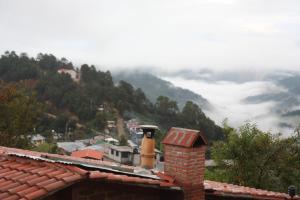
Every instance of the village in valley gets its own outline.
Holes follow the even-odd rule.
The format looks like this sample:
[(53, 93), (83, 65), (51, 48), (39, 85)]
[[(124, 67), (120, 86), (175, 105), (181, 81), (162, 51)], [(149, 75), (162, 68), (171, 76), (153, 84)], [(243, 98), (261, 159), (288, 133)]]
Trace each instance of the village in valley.
[[(64, 155), (70, 155), (76, 157), (106, 161), (116, 162), (116, 163), (129, 165), (134, 166), (140, 166), (140, 152), (141, 144), (143, 136), (143, 132), (137, 119), (133, 119), (124, 122), (124, 126), (118, 127), (124, 130), (118, 131), (115, 121), (107, 121), (106, 129), (102, 133), (97, 131), (96, 133), (97, 135), (92, 138), (85, 139), (72, 141), (63, 141), (66, 139), (65, 134), (72, 134), (71, 132), (65, 133), (56, 133), (53, 129), (53, 137), (57, 146), (57, 153)], [(31, 140), (32, 144), (37, 146), (42, 144), (46, 142), (46, 138), (40, 134), (36, 134), (31, 136)], [(160, 160), (161, 160), (162, 153), (159, 149), (155, 149), (156, 156), (156, 162), (155, 166), (161, 168)], [(119, 132), (122, 132), (124, 135), (123, 139), (130, 138), (124, 142), (123, 140), (121, 145), (120, 142), (117, 138), (120, 138)]]
[[(71, 140), (72, 136), (72, 129), (68, 125), (68, 120), (66, 123), (64, 132), (59, 132), (55, 130), (51, 130), (52, 143), (57, 146), (56, 152), (63, 155), (70, 155), (76, 157), (115, 162), (120, 164), (124, 164), (134, 166), (140, 166), (140, 152), (143, 135), (143, 131), (140, 127), (140, 122), (136, 119), (132, 119), (125, 121), (120, 117), (116, 120), (109, 120), (105, 122), (104, 130), (100, 132), (94, 129), (90, 129), (93, 133), (94, 136), (90, 138)], [(66, 68), (59, 68), (56, 73), (69, 75), (75, 83), (80, 83), (80, 71)], [(47, 142), (47, 138), (40, 134), (36, 133), (29, 136), (32, 144), (35, 146), (41, 145)], [(155, 167), (163, 167), (160, 163), (162, 153), (159, 149), (155, 149), (156, 162)], [(96, 109), (100, 112), (105, 112), (105, 106), (101, 105)], [(84, 125), (76, 123), (76, 128), (84, 128)], [(52, 115), (51, 117), (57, 118)]]

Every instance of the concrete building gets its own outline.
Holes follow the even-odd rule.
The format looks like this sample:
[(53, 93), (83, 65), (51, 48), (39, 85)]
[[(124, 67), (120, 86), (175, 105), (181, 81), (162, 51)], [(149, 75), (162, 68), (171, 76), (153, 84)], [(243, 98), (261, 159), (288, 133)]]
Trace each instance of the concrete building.
[(108, 158), (116, 162), (123, 164), (132, 164), (133, 158), (133, 150), (132, 148), (127, 146), (123, 146), (109, 145), (108, 148)]

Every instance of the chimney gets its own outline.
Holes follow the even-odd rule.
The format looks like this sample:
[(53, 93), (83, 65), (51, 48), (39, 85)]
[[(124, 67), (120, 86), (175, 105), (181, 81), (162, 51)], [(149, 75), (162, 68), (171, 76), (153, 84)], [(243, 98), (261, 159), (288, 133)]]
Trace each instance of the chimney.
[(175, 180), (178, 185), (183, 188), (185, 200), (204, 200), (205, 198), (204, 186), (203, 185), (205, 165), (205, 146), (207, 142), (205, 138), (200, 131), (173, 127), (168, 132), (165, 137), (163, 141), (164, 147), (164, 156), (165, 160), (164, 169), (166, 174), (172, 176)]
[(154, 138), (155, 130), (159, 130), (157, 126), (149, 125), (141, 125), (140, 127), (143, 131), (143, 137), (141, 147), (141, 167), (148, 169), (152, 169), (154, 167), (155, 159), (155, 140)]

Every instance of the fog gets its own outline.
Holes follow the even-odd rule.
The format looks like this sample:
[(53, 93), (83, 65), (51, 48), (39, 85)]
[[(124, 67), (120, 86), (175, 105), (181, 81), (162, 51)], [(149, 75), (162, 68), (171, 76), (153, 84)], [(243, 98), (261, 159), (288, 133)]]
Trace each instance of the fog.
[(200, 94), (208, 100), (212, 104), (213, 108), (212, 110), (205, 110), (205, 113), (218, 124), (221, 126), (224, 119), (228, 119), (228, 124), (236, 128), (242, 125), (246, 122), (256, 123), (258, 127), (265, 131), (269, 131), (273, 133), (277, 133), (280, 132), (286, 135), (291, 134), (293, 130), (291, 129), (283, 128), (278, 126), (280, 122), (280, 116), (272, 112), (273, 108), (276, 106), (276, 102), (272, 101), (261, 103), (250, 104), (245, 102), (245, 97), (273, 92), (274, 93), (284, 91), (284, 88), (280, 88), (272, 82), (266, 81), (254, 81), (241, 83), (226, 81), (219, 81), (193, 80), (185, 79), (181, 77), (162, 77), (163, 79), (171, 82), (176, 86), (189, 89), (196, 93)]
[(155, 0), (151, 1), (145, 0), (91, 0), (87, 1), (67, 0), (23, 0), (0, 0), (0, 52), (7, 50), (14, 50), (20, 53), (26, 52), (33, 56), (40, 52), (45, 53), (51, 53), (59, 57), (65, 57), (77, 64), (87, 63), (96, 65), (103, 69), (135, 68), (140, 65), (147, 69), (152, 68), (163, 69), (171, 72), (186, 69), (192, 70), (205, 68), (217, 70), (258, 69), (299, 69), (300, 57), (300, 1), (296, 0), (193, 0)]

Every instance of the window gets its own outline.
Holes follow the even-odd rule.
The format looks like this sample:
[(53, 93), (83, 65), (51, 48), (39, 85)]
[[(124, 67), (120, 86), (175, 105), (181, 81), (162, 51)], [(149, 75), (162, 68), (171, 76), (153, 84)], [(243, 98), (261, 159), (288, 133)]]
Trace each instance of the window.
[(111, 154), (113, 155), (114, 154), (114, 150), (112, 148), (111, 150)]
[(119, 152), (117, 150), (116, 152), (116, 156), (119, 156)]
[(128, 158), (129, 156), (129, 152), (122, 152), (121, 154), (122, 158)]

